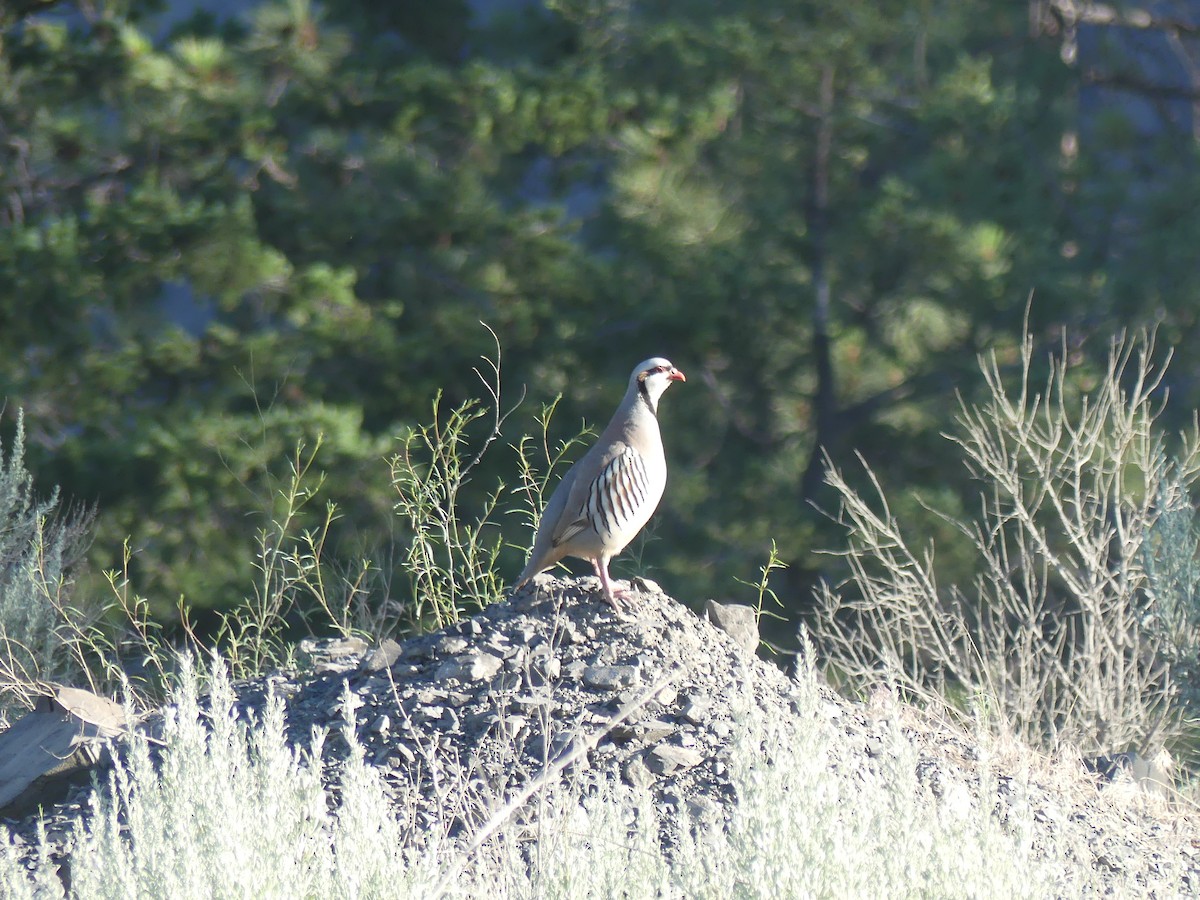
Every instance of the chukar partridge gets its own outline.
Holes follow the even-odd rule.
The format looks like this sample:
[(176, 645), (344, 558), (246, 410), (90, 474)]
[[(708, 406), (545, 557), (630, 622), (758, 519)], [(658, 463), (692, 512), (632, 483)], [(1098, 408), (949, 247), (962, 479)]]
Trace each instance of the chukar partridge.
[(608, 562), (622, 551), (647, 523), (661, 499), (666, 483), (666, 464), (657, 416), (658, 400), (673, 381), (686, 381), (685, 375), (664, 358), (648, 358), (633, 369), (624, 398), (594, 446), (568, 470), (545, 507), (528, 562), (517, 583), (514, 591), (567, 555), (590, 561), (600, 579), (605, 601), (621, 614), (621, 609), (608, 572)]

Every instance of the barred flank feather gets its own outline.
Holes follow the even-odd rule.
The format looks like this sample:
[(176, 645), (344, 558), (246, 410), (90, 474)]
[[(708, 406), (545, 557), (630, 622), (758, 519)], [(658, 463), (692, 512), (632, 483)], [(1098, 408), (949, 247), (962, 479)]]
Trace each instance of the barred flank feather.
[(585, 510), (587, 516), (594, 524), (598, 533), (612, 535), (618, 533), (637, 517), (647, 499), (648, 477), (643, 458), (630, 446), (624, 452), (610, 461), (590, 487)]

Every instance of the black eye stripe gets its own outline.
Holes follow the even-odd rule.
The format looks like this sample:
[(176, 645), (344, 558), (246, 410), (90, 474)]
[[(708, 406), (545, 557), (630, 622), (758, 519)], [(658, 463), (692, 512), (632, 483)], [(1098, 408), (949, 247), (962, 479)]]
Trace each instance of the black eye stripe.
[(640, 384), (644, 384), (647, 378), (656, 374), (669, 374), (675, 370), (672, 364), (655, 366), (642, 371), (637, 376), (637, 380)]

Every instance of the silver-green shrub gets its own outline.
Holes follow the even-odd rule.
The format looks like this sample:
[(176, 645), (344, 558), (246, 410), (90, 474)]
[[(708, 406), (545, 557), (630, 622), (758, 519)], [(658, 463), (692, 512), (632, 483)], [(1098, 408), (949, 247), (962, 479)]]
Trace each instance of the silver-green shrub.
[[(470, 834), (457, 844), (444, 838), (454, 810), (418, 828), (414, 797), (393, 793), (365, 760), (351, 719), (344, 735), (350, 751), (332, 790), (322, 786), (320, 735), (302, 752), (285, 741), (282, 702), (272, 698), (256, 723), (236, 718), (230, 684), (221, 666), (214, 666), (211, 697), (199, 699), (199, 680), (190, 664), (184, 664), (155, 761), (149, 745), (134, 746), (94, 801), (91, 823), (79, 827), (70, 856), (71, 896), (81, 898), (431, 898), (439, 896), (515, 898), (654, 897), (668, 898), (851, 897), (993, 897), (1090, 896), (1103, 888), (1134, 896), (1145, 889), (1138, 872), (1109, 873), (1102, 886), (1086, 846), (1073, 842), (1070, 828), (1051, 840), (1035, 834), (1035, 806), (1019, 801), (1008, 808), (1004, 823), (996, 816), (995, 770), (976, 760), (974, 773), (951, 767), (937, 798), (918, 777), (918, 754), (898, 704), (883, 713), (885, 742), (871, 758), (855, 756), (837, 722), (841, 711), (819, 695), (812, 671), (801, 671), (796, 715), (773, 721), (743, 713), (738, 742), (728, 761), (738, 800), (722, 814), (715, 805), (665, 815), (652, 795), (589, 772), (552, 782), (469, 857)], [(8, 897), (52, 898), (64, 893), (48, 855), (29, 874), (20, 867), (6, 833), (0, 827), (0, 882)], [(1170, 894), (1171, 884), (1150, 886)]]
[(71, 604), (69, 570), (82, 549), (90, 519), (87, 514), (61, 514), (57, 489), (41, 499), (36, 495), (33, 480), (24, 463), (25, 445), (24, 418), (19, 412), (14, 439), (6, 454), (0, 442), (0, 719), (14, 704), (27, 704), (34, 680), (66, 680), (79, 671), (81, 663), (70, 638), (74, 631), (69, 623), (79, 624), (87, 616)]

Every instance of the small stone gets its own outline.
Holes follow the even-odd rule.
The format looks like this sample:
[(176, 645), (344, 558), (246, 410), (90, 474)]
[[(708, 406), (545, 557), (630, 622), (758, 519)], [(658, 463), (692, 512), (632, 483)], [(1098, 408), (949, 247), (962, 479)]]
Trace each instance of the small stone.
[(474, 651), (448, 660), (442, 663), (435, 672), (435, 679), (439, 681), (451, 680), (468, 681), (489, 680), (498, 673), (503, 664), (501, 659), (488, 653)]
[(663, 775), (670, 774), (676, 770), (692, 768), (702, 762), (704, 757), (700, 752), (691, 749), (665, 744), (660, 744), (651, 750), (647, 758), (647, 764), (652, 772)]
[(363, 639), (357, 637), (322, 639), (309, 638), (300, 641), (300, 651), (313, 657), (334, 658), (359, 657), (366, 653), (369, 648), (367, 643)]
[(659, 594), (663, 593), (662, 589), (657, 582), (642, 576), (637, 576), (632, 579), (633, 586), (638, 590), (646, 593)]
[(383, 714), (378, 717), (371, 725), (371, 731), (381, 735), (387, 735), (391, 727), (391, 721), (389, 715)]
[(468, 647), (468, 642), (464, 637), (453, 635), (446, 635), (437, 642), (436, 647), (438, 653), (445, 655), (452, 655), (460, 653)]
[(588, 667), (587, 663), (581, 660), (577, 660), (570, 663), (563, 668), (563, 674), (568, 678), (574, 681), (581, 680)]
[(532, 674), (539, 676), (541, 680), (550, 680), (558, 678), (562, 670), (562, 665), (560, 660), (556, 657), (551, 656), (546, 658), (531, 660), (530, 670)]
[(612, 690), (630, 687), (639, 682), (639, 671), (635, 666), (612, 665), (594, 665), (586, 668), (583, 672), (583, 680), (586, 685), (595, 689)]
[(635, 787), (646, 788), (653, 784), (654, 777), (646, 763), (639, 754), (627, 760), (622, 767), (622, 779), (628, 784)]
[(753, 607), (741, 604), (723, 604), (710, 599), (706, 604), (706, 617), (715, 626), (730, 636), (738, 647), (751, 656), (756, 652), (759, 642), (757, 615)]
[(399, 643), (389, 638), (384, 640), (380, 646), (371, 651), (365, 660), (362, 667), (365, 671), (374, 672), (383, 670), (391, 667), (403, 653), (403, 648)]
[(712, 704), (708, 701), (690, 697), (681, 710), (680, 715), (688, 722), (694, 725), (700, 725), (707, 721), (711, 716)]
[(648, 743), (656, 743), (670, 736), (676, 732), (676, 728), (670, 723), (660, 720), (653, 720), (638, 724), (637, 729), (640, 737)]

